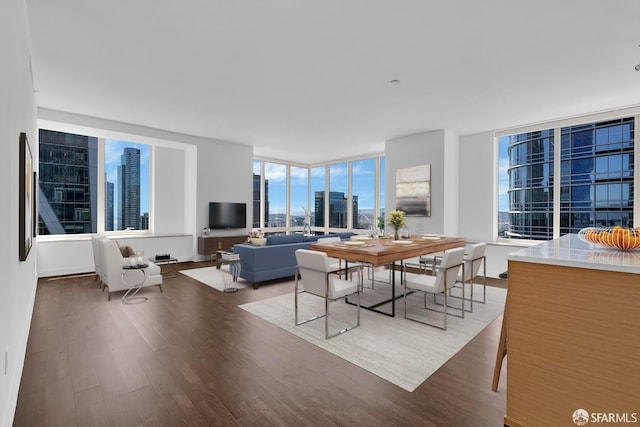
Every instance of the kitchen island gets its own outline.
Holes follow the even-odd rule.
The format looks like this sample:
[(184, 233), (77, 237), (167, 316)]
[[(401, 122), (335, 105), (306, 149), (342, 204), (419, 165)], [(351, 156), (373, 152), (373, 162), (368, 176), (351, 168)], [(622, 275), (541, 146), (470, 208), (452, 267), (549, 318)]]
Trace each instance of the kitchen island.
[(613, 415), (618, 421), (607, 425), (640, 422), (640, 275), (640, 252), (614, 250), (583, 242), (573, 234), (508, 254), (508, 291), (505, 313), (508, 356), (507, 381), (507, 399), (505, 424), (512, 427), (537, 426), (576, 426), (573, 417), (586, 413), (589, 422)]

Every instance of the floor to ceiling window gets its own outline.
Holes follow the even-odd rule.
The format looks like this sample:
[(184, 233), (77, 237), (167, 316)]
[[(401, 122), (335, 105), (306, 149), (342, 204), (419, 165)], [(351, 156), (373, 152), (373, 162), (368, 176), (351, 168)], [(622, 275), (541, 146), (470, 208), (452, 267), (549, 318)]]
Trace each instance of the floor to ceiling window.
[(326, 167), (323, 166), (310, 168), (310, 177), (312, 201), (311, 223), (313, 227), (325, 227), (325, 211), (324, 207), (326, 183)]
[[(302, 231), (307, 213), (309, 217), (309, 224), (314, 232), (328, 232), (332, 229), (350, 228), (357, 229), (367, 229), (376, 225), (378, 215), (384, 215), (384, 156), (308, 167), (297, 165), (276, 164), (266, 161), (254, 160), (253, 168), (254, 196), (254, 217), (253, 228), (267, 227), (278, 228), (277, 232)], [(282, 218), (289, 218), (288, 225)], [(263, 211), (262, 219), (258, 212)]]
[(305, 225), (305, 210), (309, 210), (309, 169), (307, 168), (295, 166), (290, 166), (290, 227), (301, 227)]
[(275, 228), (280, 227), (286, 227), (287, 203), (287, 166), (283, 164), (264, 162), (265, 199), (264, 206), (264, 221), (263, 226)]
[(634, 178), (635, 116), (546, 128), (541, 130), (499, 136), (499, 186), (498, 237), (515, 239), (546, 240), (569, 233), (576, 233), (582, 228), (590, 226), (633, 226), (634, 196)]
[[(348, 217), (348, 176), (347, 163), (329, 164), (329, 228), (348, 228), (349, 225), (347, 221)], [(357, 195), (354, 203), (357, 205)]]
[(377, 223), (375, 210), (376, 202), (376, 160), (375, 158), (360, 160), (351, 162), (353, 213), (352, 228), (357, 229), (367, 229), (371, 227), (375, 227)]

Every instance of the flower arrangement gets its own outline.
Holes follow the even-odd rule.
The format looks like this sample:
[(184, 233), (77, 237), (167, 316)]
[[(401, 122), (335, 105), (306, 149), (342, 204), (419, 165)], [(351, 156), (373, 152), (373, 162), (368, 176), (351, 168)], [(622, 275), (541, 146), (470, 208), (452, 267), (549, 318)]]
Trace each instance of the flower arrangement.
[(398, 240), (398, 232), (400, 228), (406, 224), (405, 213), (400, 210), (394, 210), (389, 214), (388, 221), (389, 225), (394, 226), (394, 238)]
[(254, 229), (249, 233), (247, 241), (252, 244), (255, 245), (260, 246), (264, 246), (266, 243), (265, 233), (262, 230), (258, 229)]
[(254, 229), (249, 233), (248, 237), (251, 239), (252, 238), (264, 238), (265, 236), (264, 232), (262, 230), (258, 229)]

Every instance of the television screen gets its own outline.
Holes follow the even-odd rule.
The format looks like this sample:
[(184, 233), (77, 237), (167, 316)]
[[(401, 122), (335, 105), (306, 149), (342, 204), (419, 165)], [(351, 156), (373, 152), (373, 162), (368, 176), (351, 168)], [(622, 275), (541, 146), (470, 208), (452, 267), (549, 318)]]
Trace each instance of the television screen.
[(246, 228), (246, 203), (214, 202), (209, 202), (209, 228), (214, 229), (221, 229)]

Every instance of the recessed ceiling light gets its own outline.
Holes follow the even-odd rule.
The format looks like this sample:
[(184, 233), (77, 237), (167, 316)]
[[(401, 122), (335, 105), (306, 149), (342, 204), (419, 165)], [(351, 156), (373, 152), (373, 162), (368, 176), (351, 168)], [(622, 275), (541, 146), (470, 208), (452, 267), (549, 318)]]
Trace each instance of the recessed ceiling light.
[(399, 80), (395, 79), (394, 80), (390, 80), (389, 83), (391, 85), (397, 85), (401, 82)]

